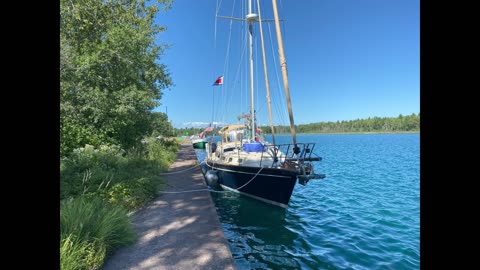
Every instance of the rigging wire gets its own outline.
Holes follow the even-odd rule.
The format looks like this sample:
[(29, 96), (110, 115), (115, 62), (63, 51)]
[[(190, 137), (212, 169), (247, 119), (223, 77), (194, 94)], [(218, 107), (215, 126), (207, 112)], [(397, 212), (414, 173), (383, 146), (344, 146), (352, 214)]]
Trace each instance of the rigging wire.
[[(221, 98), (215, 98), (214, 111), (214, 118), (221, 120), (217, 122), (227, 123), (231, 121), (231, 113), (242, 113), (249, 107), (248, 102), (249, 91), (248, 82), (248, 63), (245, 59), (245, 55), (248, 43), (248, 32), (244, 31), (249, 24), (243, 20), (239, 28), (235, 28), (232, 20), (230, 20), (228, 38), (226, 45), (223, 72), (224, 77), (225, 75), (224, 85), (220, 86)], [(276, 80), (276, 90), (271, 91), (273, 107), (277, 116), (274, 125), (286, 125), (286, 111), (281, 108), (286, 108), (285, 97), (283, 91), (283, 87), (280, 82), (279, 69), (275, 55), (275, 50), (273, 44), (272, 31), (270, 27), (270, 22), (264, 22), (267, 23), (270, 41), (270, 47), (272, 55), (272, 59), (273, 63)], [(238, 56), (239, 61), (235, 72), (230, 72), (230, 65), (233, 60), (229, 58), (232, 53), (233, 45), (234, 33), (237, 29), (241, 30), (239, 37), (242, 41), (238, 44), (243, 44)], [(259, 91), (257, 91), (255, 104), (256, 110), (256, 119), (262, 118), (261, 113), (265, 108), (259, 97)], [(258, 41), (254, 36), (255, 58), (258, 58)], [(247, 12), (247, 4), (244, 0), (240, 8), (243, 13)], [(220, 11), (222, 0), (217, 0), (216, 15)], [(231, 8), (231, 17), (235, 16), (235, 0)], [(258, 63), (255, 61), (255, 76), (258, 78)], [(282, 14), (284, 11), (283, 4), (280, 3)], [(252, 11), (259, 10), (254, 4)], [(217, 45), (217, 36), (215, 32), (215, 45)], [(258, 80), (256, 82), (256, 89), (259, 90)], [(215, 25), (215, 31), (217, 30), (217, 25)], [(283, 32), (286, 34), (285, 26)], [(213, 91), (219, 92), (215, 88)], [(285, 20), (282, 20), (283, 25)]]
[[(228, 73), (229, 68), (228, 68), (231, 44), (233, 20), (230, 20), (228, 38), (226, 51), (224, 65), (223, 70), (223, 74), (229, 74)], [(220, 104), (225, 104), (226, 98), (227, 93), (224, 93), (227, 91), (222, 91), (221, 94)], [(230, 80), (228, 80), (224, 80), (224, 86), (221, 87), (226, 87), (224, 88), (229, 89), (231, 84)], [(235, 16), (234, 15), (235, 0), (233, 2), (233, 4), (231, 10), (231, 17)], [(225, 106), (219, 106), (221, 105), (217, 106), (217, 113), (219, 113), (222, 108), (225, 108)], [(222, 118), (225, 117), (225, 114), (222, 114)], [(222, 119), (222, 122), (224, 122), (224, 119)], [(228, 75), (227, 75), (227, 79), (228, 79)]]
[(270, 22), (268, 25), (268, 29), (270, 40), (271, 49), (273, 62), (274, 62), (274, 69), (276, 77), (276, 88), (275, 88), (277, 91), (273, 93), (276, 93), (278, 98), (276, 98), (274, 103), (275, 105), (275, 109), (279, 118), (280, 124), (285, 125), (286, 123), (286, 119), (285, 121), (286, 115), (284, 114), (286, 114), (285, 110), (280, 109), (286, 107), (284, 93), (282, 90), (282, 85), (280, 82), (280, 78), (278, 73), (278, 69), (279, 65), (277, 63), (275, 55), (275, 51), (273, 47), (273, 45), (272, 32), (270, 26)]
[[(238, 92), (240, 95), (240, 103), (238, 104), (239, 108), (234, 110), (241, 110), (243, 102), (243, 93), (242, 89), (243, 87), (242, 70), (243, 58), (244, 58), (247, 46), (246, 37), (245, 39), (246, 34), (240, 34), (240, 36), (243, 40), (243, 46), (241, 51), (240, 52), (240, 57), (236, 71), (234, 79), (232, 80), (234, 85), (232, 86), (230, 98), (227, 104), (232, 104), (234, 99), (235, 99), (235, 94)], [(226, 116), (228, 112), (234, 111), (233, 106), (229, 106), (225, 108), (225, 114)], [(239, 85), (240, 90), (239, 91), (235, 91), (237, 88), (240, 83), (240, 87)]]
[[(222, 97), (219, 101), (223, 106), (218, 106), (216, 111), (216, 115), (220, 115), (223, 117), (221, 121), (225, 121), (225, 117), (229, 116), (229, 112), (235, 111), (232, 105), (234, 100), (239, 98), (234, 96), (240, 92), (240, 104), (236, 103), (240, 106), (239, 110), (241, 111), (243, 102), (243, 91), (241, 90), (243, 87), (242, 69), (241, 68), (242, 66), (247, 44), (246, 31), (240, 31), (240, 40), (244, 40), (239, 44), (243, 44), (243, 48), (239, 52), (240, 56), (240, 60), (234, 76), (230, 76), (229, 66), (228, 63), (232, 61), (226, 59), (225, 63), (224, 72), (225, 76), (230, 78), (224, 81), (225, 87), (230, 91), (222, 92)], [(228, 53), (226, 54), (228, 58), (231, 53), (233, 33), (232, 21), (231, 20), (230, 25), (228, 47)], [(244, 30), (246, 22), (242, 22), (241, 29)], [(240, 82), (240, 91), (235, 91), (238, 86), (238, 82)], [(234, 14), (234, 10), (232, 6), (232, 17)], [(231, 105), (229, 106), (224, 106), (226, 105)], [(242, 9), (244, 8), (242, 5)]]

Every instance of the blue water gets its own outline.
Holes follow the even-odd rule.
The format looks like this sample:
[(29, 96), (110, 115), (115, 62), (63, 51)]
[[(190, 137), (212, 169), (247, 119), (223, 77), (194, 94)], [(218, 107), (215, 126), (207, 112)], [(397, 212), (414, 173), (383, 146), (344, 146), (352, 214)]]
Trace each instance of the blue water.
[[(230, 192), (224, 193), (211, 193), (226, 237), (238, 269), (420, 269), (420, 134), (352, 134), (347, 135), (297, 135), (297, 142), (317, 142), (315, 153), (324, 158), (321, 162), (316, 162), (315, 172), (327, 174), (324, 180), (312, 180), (306, 186), (296, 185), (287, 209), (272, 206), (256, 200)], [(290, 143), (290, 135), (276, 136), (276, 143)], [(205, 151), (196, 151), (200, 161), (205, 157)]]

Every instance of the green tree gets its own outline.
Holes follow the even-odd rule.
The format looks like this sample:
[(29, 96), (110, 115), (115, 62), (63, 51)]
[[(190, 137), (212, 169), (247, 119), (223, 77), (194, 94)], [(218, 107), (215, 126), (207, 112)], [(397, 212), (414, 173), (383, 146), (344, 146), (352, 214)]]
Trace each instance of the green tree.
[(151, 116), (152, 118), (153, 127), (153, 131), (152, 135), (156, 137), (157, 136), (161, 135), (166, 137), (170, 136), (174, 136), (174, 132), (173, 128), (171, 124), (168, 120), (168, 118), (166, 114), (161, 112), (153, 112)]
[(145, 0), (108, 1), (96, 0), (60, 0), (60, 7), (60, 128), (61, 156), (67, 154), (75, 148), (90, 144), (96, 146), (107, 143), (119, 144), (126, 148), (136, 145), (143, 136), (151, 134), (156, 125), (156, 118), (152, 116), (152, 110), (159, 105), (163, 90), (173, 85), (167, 67), (159, 61), (168, 45), (157, 45), (154, 38), (166, 28), (153, 24), (161, 4), (165, 12), (171, 5), (173, 0), (157, 0), (155, 4), (147, 5)]

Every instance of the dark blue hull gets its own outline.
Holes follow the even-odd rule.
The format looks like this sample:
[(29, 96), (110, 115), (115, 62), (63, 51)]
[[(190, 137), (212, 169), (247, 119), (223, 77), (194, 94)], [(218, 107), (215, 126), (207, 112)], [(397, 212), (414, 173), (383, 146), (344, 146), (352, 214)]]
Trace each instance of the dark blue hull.
[(294, 171), (285, 169), (269, 168), (264, 168), (260, 171), (260, 167), (252, 167), (231, 165), (207, 162), (208, 169), (216, 171), (218, 178), (218, 183), (222, 187), (259, 200), (286, 208), (291, 196), (297, 180), (297, 173)]

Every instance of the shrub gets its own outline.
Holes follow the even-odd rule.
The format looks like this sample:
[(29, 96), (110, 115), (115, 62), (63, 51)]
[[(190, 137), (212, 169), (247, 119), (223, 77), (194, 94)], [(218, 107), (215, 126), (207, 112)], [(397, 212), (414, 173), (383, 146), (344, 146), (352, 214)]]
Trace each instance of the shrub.
[(113, 145), (108, 146), (104, 145), (97, 149), (90, 145), (87, 145), (83, 148), (75, 149), (69, 157), (65, 157), (61, 159), (60, 168), (60, 199), (71, 197), (79, 196), (85, 193), (94, 192), (99, 188), (101, 184), (113, 179), (113, 177), (120, 168), (121, 164), (125, 163), (124, 151), (117, 146)]
[(147, 178), (140, 178), (133, 181), (127, 181), (114, 184), (108, 191), (102, 192), (101, 196), (111, 203), (122, 205), (126, 209), (133, 210), (141, 207), (154, 198), (156, 193), (157, 187), (154, 180)]
[[(159, 176), (161, 171), (166, 171), (175, 158), (176, 154), (175, 146), (166, 147), (157, 140), (149, 143), (141, 148), (132, 149), (128, 152), (124, 151), (117, 146), (102, 146), (98, 149), (88, 145), (83, 148), (75, 149), (74, 153), (68, 157), (62, 158), (60, 166), (60, 199), (64, 199), (70, 197), (75, 197), (91, 193), (100, 193), (104, 195), (112, 188), (116, 188), (115, 192), (125, 188), (130, 189), (128, 193), (134, 195), (146, 195), (150, 200), (155, 193), (149, 192), (153, 187), (158, 188), (159, 184), (163, 183)], [(137, 201), (147, 202), (148, 200), (137, 198)], [(138, 203), (134, 203), (135, 207), (143, 206)], [(142, 190), (147, 192), (140, 192)]]

